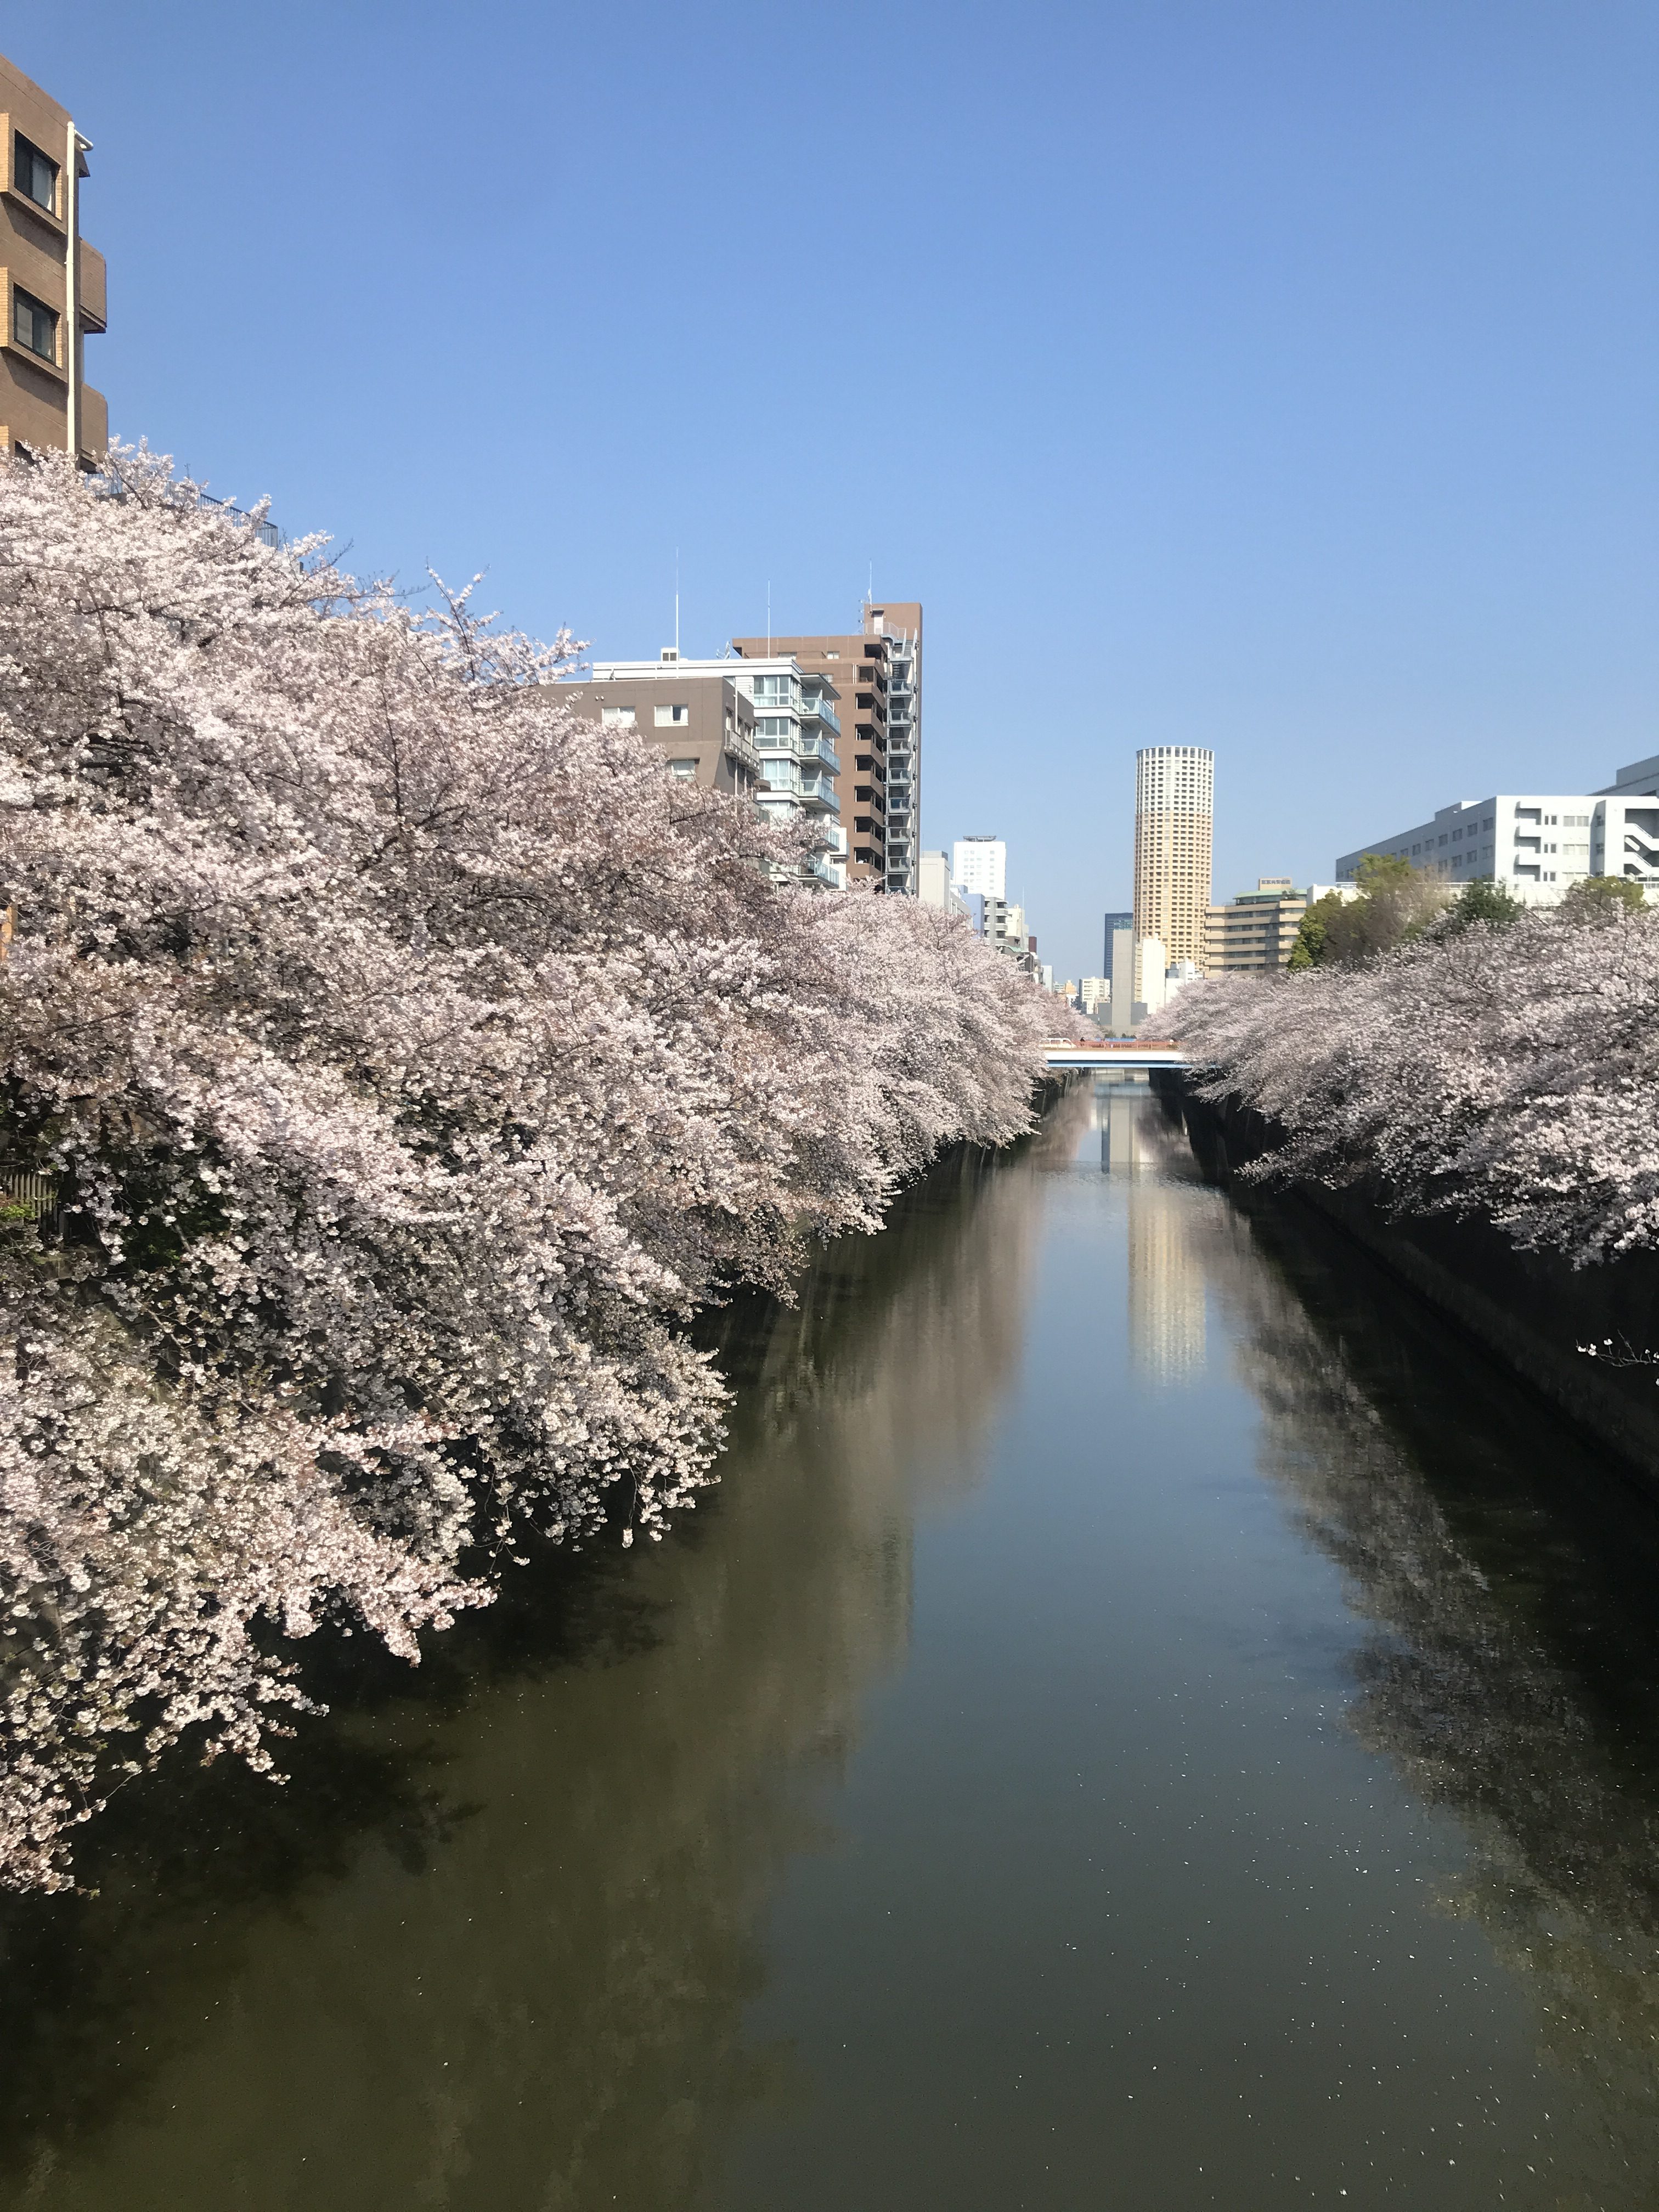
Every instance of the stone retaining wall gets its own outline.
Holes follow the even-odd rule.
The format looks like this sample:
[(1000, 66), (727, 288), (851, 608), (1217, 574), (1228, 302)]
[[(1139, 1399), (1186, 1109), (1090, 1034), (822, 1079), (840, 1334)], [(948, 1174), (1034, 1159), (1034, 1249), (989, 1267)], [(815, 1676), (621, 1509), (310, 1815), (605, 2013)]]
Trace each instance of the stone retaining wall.
[[(1333, 1220), (1421, 1295), (1642, 1477), (1645, 1487), (1659, 1499), (1659, 1370), (1613, 1367), (1583, 1355), (1577, 1346), (1614, 1339), (1638, 1350), (1659, 1350), (1659, 1254), (1645, 1251), (1578, 1270), (1557, 1254), (1519, 1251), (1485, 1218), (1392, 1212), (1381, 1182), (1370, 1178), (1338, 1190), (1311, 1182), (1293, 1186), (1297, 1195)], [(1239, 1169), (1282, 1142), (1282, 1132), (1262, 1115), (1231, 1101), (1218, 1103), (1193, 1097), (1182, 1075), (1172, 1073), (1153, 1085), (1167, 1111), (1182, 1121), (1206, 1179), (1231, 1184)]]

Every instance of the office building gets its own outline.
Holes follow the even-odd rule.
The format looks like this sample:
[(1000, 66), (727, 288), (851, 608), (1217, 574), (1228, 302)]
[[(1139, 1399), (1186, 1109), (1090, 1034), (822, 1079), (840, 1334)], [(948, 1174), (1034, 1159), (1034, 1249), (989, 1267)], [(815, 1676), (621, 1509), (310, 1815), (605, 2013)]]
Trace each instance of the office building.
[(972, 890), (1000, 901), (1006, 899), (1006, 848), (1005, 841), (988, 836), (975, 836), (957, 840), (952, 847), (952, 878), (963, 890)]
[(919, 860), (917, 896), (920, 902), (966, 920), (970, 917), (969, 902), (959, 887), (952, 881), (948, 857), (943, 851), (922, 852)]
[(787, 655), (767, 660), (689, 660), (669, 647), (656, 661), (594, 663), (588, 678), (558, 685), (559, 698), (587, 720), (636, 732), (663, 751), (675, 776), (755, 801), (763, 812), (784, 817), (809, 816), (827, 847), (808, 864), (811, 878), (830, 888), (845, 888), (847, 847), (834, 781), (841, 767), (836, 747), (840, 732), (835, 687), (822, 677), (807, 675)]
[(1107, 944), (1107, 965), (1109, 987), (1104, 1018), (1110, 1035), (1121, 1037), (1133, 1035), (1135, 1026), (1136, 974), (1135, 942), (1132, 915), (1108, 917), (1118, 925), (1110, 930)]
[(1136, 811), (1134, 847), (1133, 928), (1136, 943), (1157, 938), (1170, 962), (1203, 960), (1206, 921), (1212, 897), (1213, 752), (1194, 746), (1158, 746), (1140, 750), (1136, 755)]
[(837, 635), (734, 638), (732, 650), (745, 659), (788, 655), (805, 676), (817, 676), (833, 685), (842, 702), (842, 756), (851, 760), (836, 779), (842, 823), (850, 831), (847, 871), (851, 880), (872, 883), (878, 890), (915, 896), (918, 889), (921, 714), (922, 610), (920, 603), (865, 603), (860, 631)]
[(1113, 939), (1117, 932), (1132, 930), (1133, 919), (1133, 912), (1108, 912), (1103, 918), (1103, 963), (1106, 978), (1109, 981), (1113, 973)]
[(1296, 889), (1287, 877), (1259, 878), (1255, 891), (1240, 894), (1226, 904), (1212, 904), (1207, 914), (1202, 973), (1210, 974), (1271, 969), (1287, 966), (1309, 904), (1340, 886), (1316, 885)]
[(78, 134), (69, 112), (1, 57), (0, 96), (4, 105), (3, 191), (0, 191), (0, 255), (3, 260), (3, 330), (0, 333), (0, 445), (8, 452), (53, 449), (71, 453), (88, 468), (100, 462), (108, 443), (106, 401), (83, 380), (83, 339), (106, 329), (106, 270), (103, 258), (80, 236), (80, 198), (91, 143)]
[(1659, 756), (1621, 769), (1613, 784), (1593, 793), (1497, 795), (1443, 806), (1428, 821), (1344, 854), (1335, 863), (1339, 884), (1352, 881), (1359, 861), (1369, 855), (1396, 855), (1454, 890), (1469, 881), (1498, 880), (1524, 903), (1549, 904), (1558, 902), (1574, 882), (1590, 875), (1611, 875), (1641, 883), (1651, 897), (1659, 884)]

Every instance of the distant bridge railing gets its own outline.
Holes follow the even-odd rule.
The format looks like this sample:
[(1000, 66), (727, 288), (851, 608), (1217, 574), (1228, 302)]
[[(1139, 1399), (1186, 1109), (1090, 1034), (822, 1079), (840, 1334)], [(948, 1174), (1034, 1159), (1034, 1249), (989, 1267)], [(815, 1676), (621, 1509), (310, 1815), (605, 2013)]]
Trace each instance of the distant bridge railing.
[(1173, 1041), (1139, 1039), (1085, 1042), (1071, 1040), (1049, 1042), (1043, 1048), (1047, 1064), (1051, 1070), (1143, 1070), (1155, 1068), (1182, 1068), (1188, 1065), (1185, 1054)]

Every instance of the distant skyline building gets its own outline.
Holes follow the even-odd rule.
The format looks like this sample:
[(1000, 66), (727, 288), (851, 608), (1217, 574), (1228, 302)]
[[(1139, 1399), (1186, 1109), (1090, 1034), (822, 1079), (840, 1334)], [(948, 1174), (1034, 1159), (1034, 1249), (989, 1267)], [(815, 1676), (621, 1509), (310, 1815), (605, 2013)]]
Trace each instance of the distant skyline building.
[[(1203, 747), (1165, 745), (1139, 749), (1136, 756), (1136, 808), (1134, 844), (1133, 933), (1137, 945), (1154, 938), (1161, 943), (1170, 963), (1204, 961), (1206, 921), (1212, 898), (1214, 752)], [(1152, 995), (1143, 988), (1136, 995), (1144, 1000)]]
[(1109, 982), (1114, 975), (1114, 938), (1118, 932), (1133, 932), (1133, 915), (1132, 911), (1107, 912), (1103, 918), (1103, 969), (1105, 977)]
[(1232, 972), (1266, 970), (1287, 966), (1309, 904), (1337, 886), (1316, 885), (1296, 889), (1288, 877), (1259, 878), (1255, 891), (1239, 894), (1231, 902), (1211, 904), (1206, 919), (1205, 957), (1202, 972), (1212, 975)]
[(947, 854), (941, 851), (925, 851), (920, 855), (917, 896), (920, 903), (966, 919), (971, 917), (968, 897), (952, 879)]
[(984, 836), (957, 839), (952, 846), (951, 872), (953, 880), (964, 890), (975, 891), (997, 901), (1006, 900), (1006, 845), (1002, 839)]
[(848, 875), (888, 892), (915, 896), (919, 883), (922, 647), (921, 604), (887, 600), (863, 604), (861, 630), (837, 635), (780, 635), (733, 638), (732, 650), (744, 659), (790, 656), (805, 675), (824, 678), (840, 695), (842, 762), (836, 779), (842, 822), (849, 831)]
[(1352, 882), (1359, 860), (1372, 855), (1406, 858), (1414, 868), (1454, 887), (1470, 881), (1500, 881), (1523, 903), (1552, 905), (1587, 875), (1610, 875), (1640, 883), (1650, 897), (1659, 890), (1659, 755), (1620, 769), (1613, 783), (1591, 793), (1510, 795), (1460, 801), (1437, 810), (1430, 821), (1345, 854), (1335, 862), (1338, 883)]

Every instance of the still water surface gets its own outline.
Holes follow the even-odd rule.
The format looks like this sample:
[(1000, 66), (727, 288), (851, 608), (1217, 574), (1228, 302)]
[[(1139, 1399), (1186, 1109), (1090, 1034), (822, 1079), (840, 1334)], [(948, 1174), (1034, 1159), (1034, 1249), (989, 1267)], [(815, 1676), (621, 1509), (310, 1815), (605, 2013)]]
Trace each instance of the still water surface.
[(1184, 2212), (1187, 2207), (1646, 2208), (1659, 2203), (1659, 1642), (1656, 1524), (1563, 1429), (1314, 1222), (1204, 1188), (1144, 1093), (1073, 1094), (1021, 1158), (938, 1176), (883, 1237), (836, 1248), (791, 1313), (754, 1305), (726, 1316), (724, 1355), (742, 1390), (722, 1487), (660, 1548), (538, 1561), (501, 1606), (441, 1643), (417, 1674), (347, 1646), (315, 1662), (334, 1711), (295, 1745), (286, 1790), (224, 1771), (167, 1777), (128, 1798), (86, 1849), (97, 1897), (10, 1905), (0, 1917), (0, 2204), (85, 2212)]

